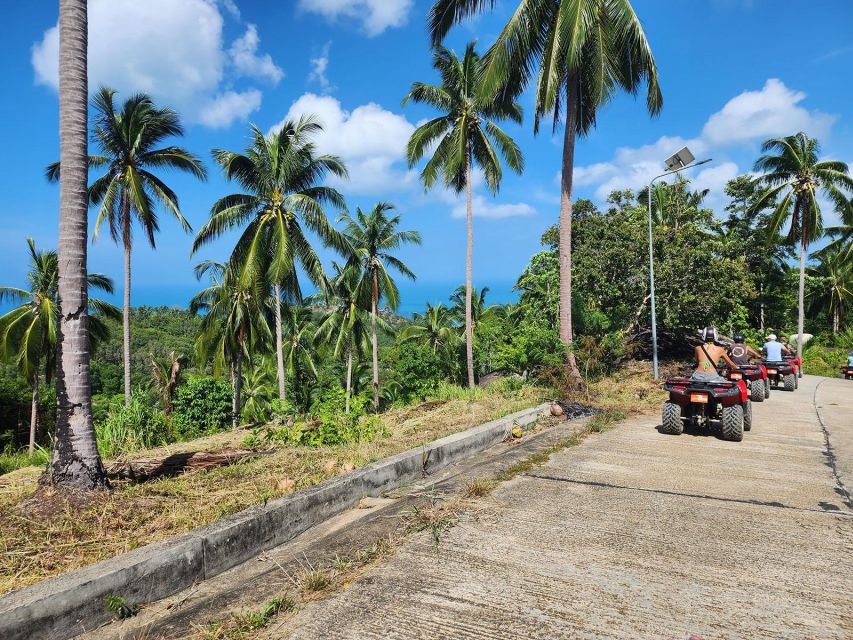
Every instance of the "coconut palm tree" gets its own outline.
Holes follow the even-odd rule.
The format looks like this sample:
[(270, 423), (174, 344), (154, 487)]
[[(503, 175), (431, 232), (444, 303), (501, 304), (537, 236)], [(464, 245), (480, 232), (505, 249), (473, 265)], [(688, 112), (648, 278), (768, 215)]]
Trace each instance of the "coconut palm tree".
[[(29, 444), (29, 456), (33, 455), (38, 422), (38, 398), (40, 375), (43, 366), (45, 383), (49, 384), (56, 366), (57, 327), (59, 320), (57, 251), (37, 251), (32, 239), (27, 238), (31, 267), (27, 275), (28, 289), (0, 286), (0, 301), (19, 302), (19, 306), (0, 317), (0, 356), (13, 359), (19, 371), (32, 387), (32, 399)], [(94, 344), (108, 336), (108, 329), (101, 316), (117, 319), (121, 316), (119, 309), (104, 301), (88, 297), (90, 341)], [(113, 281), (102, 274), (87, 274), (88, 287), (102, 290), (109, 294), (113, 293)]]
[[(657, 67), (641, 24), (628, 0), (522, 0), (485, 57), (483, 89), (487, 95), (507, 91), (513, 94), (524, 90), (537, 68), (534, 132), (538, 132), (541, 118), (551, 116), (555, 130), (561, 119), (564, 124), (559, 228), (560, 286), (560, 337), (567, 347), (573, 342), (571, 266), (572, 181), (576, 137), (586, 135), (596, 126), (598, 110), (610, 101), (619, 88), (635, 95), (644, 81), (647, 85), (646, 104), (650, 114), (658, 114), (663, 104), (658, 82)], [(428, 27), (434, 44), (439, 44), (454, 24), (495, 5), (496, 0), (435, 0), (428, 19)], [(568, 363), (576, 382), (583, 383), (572, 350), (568, 350)]]
[(346, 213), (340, 215), (339, 222), (345, 222), (344, 233), (355, 257), (361, 265), (363, 274), (368, 281), (371, 294), (371, 333), (373, 380), (373, 394), (374, 410), (378, 411), (380, 398), (377, 327), (378, 304), (382, 298), (393, 311), (397, 309), (399, 298), (398, 289), (387, 268), (391, 267), (404, 276), (414, 281), (416, 277), (409, 267), (390, 252), (407, 243), (420, 244), (421, 238), (417, 231), (397, 231), (401, 216), (387, 216), (395, 208), (391, 203), (379, 202), (367, 215), (358, 207), (355, 218)]
[(98, 451), (92, 416), (90, 366), (90, 348), (87, 291), (88, 286), (87, 271), (88, 204), (87, 193), (87, 121), (88, 93), (87, 70), (87, 0), (59, 0), (59, 104), (60, 160), (65, 169), (60, 180), (60, 221), (58, 251), (58, 298), (59, 302), (57, 386), (57, 416), (54, 448), (51, 462), (45, 473), (46, 479), (53, 484), (88, 490), (109, 486)]
[[(682, 223), (699, 220), (703, 211), (702, 204), (710, 192), (710, 189), (692, 190), (688, 188), (689, 182), (686, 178), (680, 177), (670, 184), (664, 182), (656, 183), (652, 189), (652, 218), (655, 225), (678, 229)], [(644, 187), (638, 194), (638, 203), (644, 207), (648, 207), (648, 187)], [(710, 219), (712, 214), (707, 208), (705, 211)]]
[[(369, 333), (367, 321), (367, 311), (370, 307), (370, 290), (364, 284), (365, 280), (359, 265), (349, 264), (343, 267), (334, 262), (334, 277), (327, 283), (328, 305), (315, 334), (315, 340), (332, 348), (332, 353), (335, 358), (343, 358), (346, 362), (346, 389), (345, 412), (349, 413), (352, 388), (353, 357), (362, 358), (369, 340)], [(380, 318), (380, 327), (385, 329), (384, 324)]]
[(407, 325), (399, 334), (400, 342), (414, 341), (428, 345), (434, 353), (443, 352), (448, 353), (455, 349), (458, 339), (453, 327), (450, 311), (444, 304), (440, 303), (433, 305), (428, 303), (424, 313), (414, 313), (411, 325)]
[[(471, 316), (472, 324), (472, 333), (476, 336), (477, 326), (481, 321), (491, 316), (495, 311), (495, 307), (486, 304), (486, 297), (489, 291), (489, 287), (485, 287), (478, 291), (475, 286), (472, 290)], [(450, 297), (451, 305), (449, 312), (450, 317), (455, 321), (461, 324), (464, 322), (466, 286), (461, 284), (453, 293)]]
[(244, 386), (245, 402), (243, 406), (243, 413), (247, 419), (255, 423), (261, 423), (268, 420), (272, 406), (272, 400), (275, 394), (271, 364), (264, 358), (255, 358), (245, 375)]
[(798, 337), (797, 344), (797, 355), (802, 356), (802, 335), (804, 331), (804, 293), (806, 252), (810, 244), (823, 234), (822, 212), (817, 197), (819, 192), (834, 204), (843, 217), (851, 217), (851, 203), (845, 193), (853, 192), (853, 181), (845, 163), (832, 160), (819, 160), (820, 148), (816, 140), (808, 137), (803, 131), (791, 136), (767, 140), (762, 146), (762, 155), (755, 163), (755, 171), (763, 173), (761, 183), (764, 191), (755, 203), (754, 208), (758, 209), (767, 201), (778, 201), (770, 219), (768, 229), (771, 238), (775, 237), (786, 223), (790, 221), (788, 240), (799, 243)]
[[(151, 171), (166, 169), (175, 169), (187, 172), (202, 180), (206, 179), (206, 172), (200, 160), (183, 148), (172, 146), (158, 148), (165, 140), (184, 133), (179, 116), (173, 109), (156, 107), (150, 96), (143, 93), (131, 95), (117, 112), (114, 90), (103, 86), (91, 101), (96, 112), (92, 137), (101, 154), (88, 157), (89, 166), (95, 168), (107, 167), (107, 173), (92, 182), (89, 191), (90, 202), (99, 206), (92, 239), (97, 239), (102, 224), (108, 225), (112, 239), (124, 248), (124, 313), (123, 324), (124, 388), (125, 404), (130, 405), (131, 395), (130, 315), (132, 235), (134, 220), (139, 223), (152, 248), (156, 248), (155, 235), (160, 229), (156, 208), (157, 202), (177, 220), (186, 232), (192, 229), (180, 211), (177, 194)], [(58, 161), (47, 168), (48, 180), (58, 180), (61, 166)]]
[(317, 328), (311, 310), (303, 304), (292, 304), (283, 306), (282, 313), (282, 328), (284, 347), (284, 367), (286, 375), (292, 380), (310, 375), (316, 378), (318, 374), (317, 363), (317, 355), (314, 338)]
[(160, 398), (164, 414), (169, 416), (172, 412), (175, 394), (181, 381), (182, 374), (187, 362), (186, 356), (172, 351), (164, 358), (158, 358), (153, 354), (149, 355), (152, 372), (152, 384), (157, 394)]
[(495, 123), (506, 118), (521, 123), (522, 109), (512, 98), (486, 91), (483, 86), (483, 63), (472, 42), (468, 44), (461, 60), (452, 52), (438, 45), (432, 64), (440, 75), (441, 85), (433, 85), (415, 82), (403, 102), (413, 101), (430, 105), (443, 114), (416, 128), (407, 146), (407, 157), (411, 168), (428, 152), (433, 153), (420, 175), (426, 189), (432, 187), (440, 176), (445, 186), (458, 192), (466, 191), (466, 218), (467, 238), (466, 261), (466, 350), (468, 385), (474, 387), (473, 350), (473, 335), (470, 315), (472, 288), (473, 228), (472, 193), (472, 172), (475, 165), (483, 171), (486, 185), (493, 194), (498, 192), (502, 176), (499, 154), (513, 171), (521, 174), (524, 164), (522, 153), (514, 141)]
[(853, 260), (839, 251), (821, 251), (817, 255), (819, 261), (817, 266), (811, 270), (810, 275), (820, 279), (820, 286), (811, 294), (809, 302), (809, 312), (813, 317), (825, 310), (830, 317), (833, 334), (839, 332), (842, 319), (853, 304)]
[(246, 284), (241, 277), (241, 267), (210, 261), (205, 261), (196, 266), (195, 273), (198, 280), (209, 274), (211, 281), (210, 286), (198, 293), (190, 302), (190, 312), (203, 315), (199, 336), (196, 342), (196, 353), (199, 361), (205, 363), (212, 360), (214, 375), (220, 375), (226, 365), (229, 369), (232, 386), (232, 426), (236, 429), (239, 425), (241, 410), (242, 365), (245, 357), (253, 350), (264, 346), (271, 337), (268, 320), (269, 308), (268, 282), (262, 277)]
[[(209, 220), (199, 231), (192, 248), (193, 252), (231, 229), (244, 227), (230, 258), (231, 263), (240, 266), (242, 280), (252, 280), (262, 273), (271, 279), (274, 298), (281, 302), (284, 296), (297, 301), (302, 299), (294, 269), (299, 264), (314, 285), (321, 289), (325, 277), (321, 263), (305, 232), (314, 232), (323, 243), (341, 252), (346, 252), (346, 242), (331, 225), (323, 209), (324, 204), (344, 208), (346, 202), (336, 189), (319, 184), (329, 174), (342, 178), (348, 177), (346, 168), (338, 156), (317, 154), (313, 138), (324, 130), (314, 116), (304, 115), (298, 120), (286, 120), (279, 129), (266, 136), (255, 126), (251, 127), (251, 145), (242, 153), (213, 149), (213, 156), (227, 179), (236, 181), (245, 192), (227, 195), (213, 204)], [(281, 309), (280, 305), (274, 305), (279, 400), (286, 398)]]

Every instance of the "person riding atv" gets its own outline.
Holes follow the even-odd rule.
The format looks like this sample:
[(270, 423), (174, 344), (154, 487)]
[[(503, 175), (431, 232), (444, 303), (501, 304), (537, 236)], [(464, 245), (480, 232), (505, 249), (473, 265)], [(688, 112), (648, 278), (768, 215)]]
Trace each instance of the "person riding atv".
[[(751, 401), (761, 402), (769, 397), (770, 389), (765, 367), (760, 363), (761, 355), (746, 343), (743, 334), (735, 334), (727, 352), (734, 362), (738, 364), (740, 373), (730, 369), (727, 376), (731, 379), (744, 379), (750, 392)], [(757, 363), (752, 362), (757, 359)]]
[(802, 378), (802, 359), (797, 354), (797, 349), (783, 336), (778, 339), (784, 348), (788, 350), (788, 354), (785, 355), (785, 359), (795, 365), (797, 376), (798, 378)]
[(763, 345), (762, 350), (765, 358), (764, 363), (767, 370), (768, 377), (772, 384), (780, 387), (780, 382), (786, 391), (794, 391), (798, 386), (796, 365), (788, 360), (785, 356), (791, 356), (791, 352), (781, 343), (777, 341), (775, 334), (771, 334), (767, 336), (767, 342)]
[(851, 351), (847, 358), (847, 364), (841, 367), (841, 372), (845, 379), (853, 379), (853, 351)]
[(709, 428), (713, 422), (720, 424), (722, 436), (726, 440), (741, 441), (745, 431), (750, 431), (752, 423), (752, 408), (745, 380), (729, 380), (719, 375), (717, 368), (720, 359), (733, 371), (739, 371), (738, 366), (728, 355), (723, 347), (718, 344), (716, 330), (710, 326), (705, 328), (702, 334), (703, 343), (695, 348), (697, 366), (690, 378), (674, 377), (666, 380), (664, 388), (669, 394), (669, 398), (663, 405), (661, 433), (676, 435), (682, 434), (685, 423), (695, 426)]
[(694, 352), (697, 365), (690, 379), (702, 382), (712, 382), (725, 380), (717, 371), (718, 363), (722, 360), (733, 370), (739, 369), (739, 364), (729, 356), (726, 349), (718, 344), (716, 328), (709, 326), (703, 330), (702, 336), (703, 344), (696, 346)]

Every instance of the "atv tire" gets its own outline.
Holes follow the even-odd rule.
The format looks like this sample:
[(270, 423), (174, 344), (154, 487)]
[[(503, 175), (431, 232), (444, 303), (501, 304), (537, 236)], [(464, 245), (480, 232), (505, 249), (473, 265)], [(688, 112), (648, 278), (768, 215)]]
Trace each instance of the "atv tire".
[(797, 383), (795, 374), (791, 373), (784, 376), (784, 387), (785, 391), (793, 392), (797, 387)]
[(754, 380), (749, 383), (750, 397), (751, 401), (756, 402), (762, 402), (765, 398), (765, 390), (764, 381), (759, 379), (760, 380)]
[(743, 427), (744, 431), (749, 431), (751, 430), (753, 414), (752, 407), (752, 402), (748, 399), (743, 406)]
[(662, 432), (673, 435), (679, 435), (683, 432), (682, 411), (681, 406), (674, 402), (668, 401), (663, 404), (662, 419)]
[(744, 432), (744, 413), (742, 405), (735, 405), (724, 407), (722, 411), (722, 435), (725, 440), (734, 441), (742, 441)]
[(770, 384), (769, 379), (765, 379), (763, 380), (764, 390), (764, 395), (765, 399), (769, 399), (770, 395)]
[(795, 379), (795, 389), (798, 389), (799, 385), (799, 376), (795, 376), (794, 381)]

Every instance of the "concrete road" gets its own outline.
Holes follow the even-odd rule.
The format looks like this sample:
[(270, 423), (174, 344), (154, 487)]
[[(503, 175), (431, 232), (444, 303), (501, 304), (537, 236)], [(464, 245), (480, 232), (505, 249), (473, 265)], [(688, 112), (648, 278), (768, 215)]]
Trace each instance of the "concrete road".
[(848, 492), (853, 475), (853, 382), (806, 376), (795, 393), (774, 392), (768, 402), (755, 405), (755, 425), (740, 444), (702, 433), (669, 436), (658, 433), (656, 418), (635, 419), (552, 457), (549, 463), (499, 487), (485, 502), (486, 509), (445, 533), (437, 553), (428, 534), (414, 535), (388, 562), (374, 567), (344, 590), (309, 604), (294, 617), (267, 630), (268, 637), (297, 639), (524, 638), (687, 638), (692, 634), (704, 639), (853, 638), (853, 509)]

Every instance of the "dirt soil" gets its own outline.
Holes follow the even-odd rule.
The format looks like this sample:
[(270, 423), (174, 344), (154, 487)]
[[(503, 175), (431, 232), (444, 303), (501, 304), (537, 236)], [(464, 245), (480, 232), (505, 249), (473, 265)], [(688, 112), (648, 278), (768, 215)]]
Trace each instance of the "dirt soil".
[(671, 437), (658, 432), (659, 417), (639, 417), (551, 457), (549, 462), (501, 485), (483, 501), (489, 507), (445, 532), (437, 549), (428, 531), (411, 536), (387, 562), (379, 563), (345, 588), (308, 604), (292, 617), (260, 633), (259, 637), (300, 639), (527, 638), (684, 638), (694, 635), (703, 639), (853, 638), (853, 511), (849, 483), (853, 466), (853, 382), (806, 376), (796, 392), (773, 391), (770, 401), (754, 405), (754, 426), (741, 443), (727, 442), (704, 430)]

